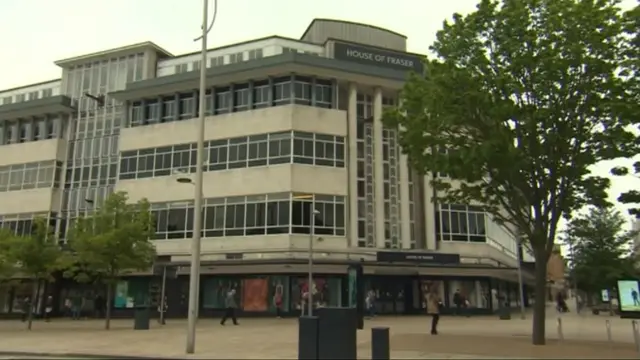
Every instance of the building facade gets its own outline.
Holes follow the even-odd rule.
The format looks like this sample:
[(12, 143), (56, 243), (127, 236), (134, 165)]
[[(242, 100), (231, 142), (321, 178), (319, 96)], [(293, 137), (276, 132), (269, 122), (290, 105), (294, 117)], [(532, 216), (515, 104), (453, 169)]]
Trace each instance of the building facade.
[[(299, 40), (273, 36), (209, 50), (206, 64), (200, 64), (200, 53), (176, 56), (149, 42), (58, 61), (62, 79), (0, 92), (0, 225), (28, 234), (33, 217), (46, 216), (62, 241), (74, 220), (90, 212), (114, 191), (126, 191), (132, 200), (149, 199), (156, 219), (155, 242), (161, 264), (172, 271), (166, 284), (169, 308), (177, 316), (186, 313), (189, 258), (194, 216), (193, 187), (182, 180), (195, 174), (199, 76), (201, 66), (207, 66), (204, 182), (201, 301), (204, 312), (221, 308), (224, 291), (232, 286), (239, 290), (243, 312), (274, 312), (273, 295), (283, 294), (285, 311), (297, 312), (305, 283), (310, 240), (313, 244), (318, 305), (345, 305), (349, 296), (348, 267), (358, 263), (363, 267), (365, 288), (377, 291), (380, 312), (407, 313), (423, 311), (420, 293), (426, 286), (440, 292), (448, 307), (456, 290), (460, 290), (479, 313), (497, 308), (499, 294), (517, 305), (517, 242), (478, 205), (441, 204), (429, 184), (430, 178), (411, 170), (399, 146), (396, 130), (384, 128), (381, 119), (384, 109), (395, 105), (408, 73), (422, 71), (421, 56), (406, 52), (406, 36), (374, 26), (326, 19), (315, 19)], [(150, 302), (158, 300), (158, 275), (137, 274), (119, 284), (114, 306), (125, 309), (151, 289)], [(5, 311), (10, 311), (15, 300), (4, 300)]]

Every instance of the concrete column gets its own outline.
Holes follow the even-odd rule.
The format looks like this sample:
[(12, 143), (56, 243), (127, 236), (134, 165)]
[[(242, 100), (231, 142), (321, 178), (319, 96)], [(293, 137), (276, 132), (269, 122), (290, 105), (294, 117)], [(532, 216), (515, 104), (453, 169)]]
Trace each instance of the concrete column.
[(58, 139), (62, 138), (63, 135), (62, 130), (63, 132), (62, 125), (62, 119), (59, 117), (55, 117), (57, 118), (52, 119), (53, 125), (53, 138)]
[[(423, 243), (426, 249), (431, 250), (438, 250), (438, 245), (436, 239), (435, 224), (435, 220), (437, 201), (434, 205), (434, 193), (433, 188), (430, 184), (431, 179), (431, 175), (423, 176), (416, 175), (417, 180), (413, 183), (415, 188), (415, 182), (420, 182), (422, 190), (422, 198), (416, 198), (416, 202), (422, 200), (423, 220), (424, 225), (421, 232), (424, 239)], [(420, 218), (416, 213), (416, 219), (418, 222)]]
[(178, 121), (180, 117), (180, 95), (181, 94), (177, 93), (174, 96), (174, 107), (173, 112), (174, 112), (172, 116), (173, 116), (173, 120), (171, 121)]
[(339, 100), (338, 102), (339, 96), (339, 87), (335, 78), (334, 77), (331, 81), (332, 96), (331, 97), (331, 108), (334, 109), (338, 109), (339, 107)]
[(40, 135), (41, 139), (47, 139), (47, 122), (51, 121), (52, 117), (51, 115), (45, 115), (43, 119), (40, 121), (36, 122), (35, 126), (39, 127), (38, 128), (38, 132)]
[(409, 249), (411, 246), (411, 233), (410, 210), (409, 176), (408, 156), (405, 154), (401, 154), (399, 160), (399, 179), (400, 201), (401, 238), (402, 248)]
[(248, 86), (248, 92), (249, 90), (248, 99), (248, 110), (250, 110), (254, 109), (254, 101), (255, 103), (254, 94), (254, 81), (252, 80), (250, 80)]
[(357, 85), (351, 82), (349, 85), (348, 104), (347, 119), (348, 123), (347, 150), (348, 188), (349, 197), (348, 202), (348, 216), (349, 232), (348, 236), (350, 241), (349, 246), (353, 247), (357, 247), (358, 243), (358, 206), (357, 183)]
[(5, 143), (5, 139), (6, 135), (5, 130), (6, 123), (2, 122), (0, 122), (0, 145), (4, 145)]
[(274, 80), (272, 76), (268, 77), (268, 84), (269, 88), (268, 97), (268, 107), (270, 107), (274, 106)]
[(311, 78), (311, 106), (314, 106), (315, 108), (317, 101), (316, 86), (317, 80), (315, 76)]
[(228, 108), (228, 112), (230, 113), (235, 112), (235, 96), (234, 91), (235, 93), (235, 88), (234, 84), (230, 84), (229, 87), (229, 91)]
[(383, 133), (383, 126), (381, 121), (382, 115), (382, 92), (381, 88), (374, 89), (373, 106), (373, 122), (374, 160), (374, 188), (375, 210), (376, 247), (380, 248), (384, 248), (385, 240), (384, 213), (384, 178), (382, 162), (383, 156), (383, 148), (382, 143)]

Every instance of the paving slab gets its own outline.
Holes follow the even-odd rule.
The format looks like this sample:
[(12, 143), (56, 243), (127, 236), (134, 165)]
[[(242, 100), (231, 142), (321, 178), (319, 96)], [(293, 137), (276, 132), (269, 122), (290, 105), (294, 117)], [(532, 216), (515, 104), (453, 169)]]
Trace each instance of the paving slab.
[[(92, 320), (55, 320), (49, 323), (35, 322), (31, 331), (26, 330), (26, 325), (18, 321), (0, 321), (0, 358), (33, 358), (51, 355), (61, 358), (87, 357), (91, 355), (111, 358), (120, 357), (132, 357), (162, 359), (297, 359), (298, 319), (267, 319), (247, 318), (240, 320), (240, 325), (221, 326), (216, 319), (201, 319), (198, 323), (196, 342), (196, 354), (187, 356), (185, 351), (187, 321), (170, 319), (164, 327), (152, 321), (151, 330), (133, 330), (133, 320), (114, 320), (110, 331), (103, 330), (104, 321)], [(564, 340), (558, 340), (556, 317), (552, 313), (547, 320), (548, 346), (531, 346), (531, 319), (501, 321), (494, 317), (445, 317), (441, 319), (440, 334), (436, 336), (428, 334), (430, 318), (424, 316), (406, 317), (381, 317), (366, 321), (364, 330), (358, 332), (358, 358), (371, 359), (370, 327), (389, 326), (391, 335), (392, 359), (408, 359), (533, 358), (637, 358), (630, 321), (604, 316), (566, 316), (562, 318)], [(610, 320), (613, 342), (607, 342), (605, 320)]]

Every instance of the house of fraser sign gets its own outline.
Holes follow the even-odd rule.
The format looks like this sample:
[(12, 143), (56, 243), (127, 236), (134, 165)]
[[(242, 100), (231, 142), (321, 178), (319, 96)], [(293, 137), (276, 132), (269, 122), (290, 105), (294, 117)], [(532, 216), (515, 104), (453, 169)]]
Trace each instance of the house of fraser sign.
[(374, 66), (390, 68), (398, 70), (421, 72), (423, 66), (421, 58), (412, 54), (389, 51), (377, 48), (345, 43), (337, 42), (334, 45), (334, 58), (341, 60), (361, 63)]

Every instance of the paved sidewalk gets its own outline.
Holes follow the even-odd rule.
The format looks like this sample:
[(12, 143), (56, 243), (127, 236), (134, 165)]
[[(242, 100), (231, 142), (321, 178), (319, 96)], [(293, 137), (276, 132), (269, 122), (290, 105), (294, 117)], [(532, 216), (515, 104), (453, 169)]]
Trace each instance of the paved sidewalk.
[[(220, 326), (215, 319), (203, 319), (198, 322), (196, 355), (184, 356), (186, 320), (169, 320), (165, 327), (153, 322), (150, 331), (132, 331), (133, 320), (114, 320), (110, 332), (103, 329), (104, 322), (92, 320), (55, 320), (50, 323), (35, 322), (32, 331), (27, 331), (23, 323), (12, 321), (0, 321), (0, 354), (0, 358), (15, 358), (17, 352), (31, 358), (48, 354), (56, 354), (62, 357), (84, 354), (98, 354), (107, 357), (135, 357), (183, 359), (187, 358), (226, 359), (292, 359), (297, 358), (297, 319), (240, 319), (240, 326)], [(411, 359), (530, 358), (638, 358), (634, 347), (630, 321), (603, 316), (563, 316), (564, 341), (557, 341), (555, 316), (547, 318), (548, 346), (534, 346), (530, 345), (531, 319), (521, 320), (516, 316), (512, 321), (501, 321), (494, 317), (445, 317), (441, 319), (440, 336), (428, 336), (429, 317), (382, 317), (366, 322), (366, 329), (358, 332), (358, 358), (370, 360), (370, 327), (387, 326), (391, 329), (392, 359)], [(614, 343), (606, 343), (605, 318), (610, 320)]]

